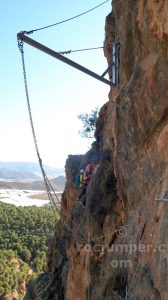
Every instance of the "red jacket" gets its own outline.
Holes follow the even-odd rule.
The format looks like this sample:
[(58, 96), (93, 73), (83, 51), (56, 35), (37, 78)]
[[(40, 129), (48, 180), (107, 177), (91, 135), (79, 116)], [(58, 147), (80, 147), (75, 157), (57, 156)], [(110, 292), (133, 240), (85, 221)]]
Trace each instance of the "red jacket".
[(84, 182), (87, 186), (89, 184), (92, 174), (92, 172), (90, 172), (86, 171), (84, 174)]

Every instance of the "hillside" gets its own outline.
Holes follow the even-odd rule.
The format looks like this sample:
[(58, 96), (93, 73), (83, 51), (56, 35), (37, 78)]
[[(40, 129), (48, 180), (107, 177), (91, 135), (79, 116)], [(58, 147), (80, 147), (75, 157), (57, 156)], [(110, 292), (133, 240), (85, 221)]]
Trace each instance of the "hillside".
[(28, 264), (24, 263), (21, 259), (19, 259), (15, 252), (11, 250), (0, 250), (0, 264), (1, 262), (0, 269), (0, 299), (3, 300), (9, 300), (18, 299), (22, 300), (26, 291), (26, 283), (30, 282), (34, 277), (32, 273), (33, 273), (29, 267)]
[(0, 202), (0, 299), (5, 300), (23, 299), (26, 289), (26, 284), (40, 273), (45, 270), (46, 264), (46, 253), (49, 242), (50, 241), (54, 231), (55, 223), (57, 216), (50, 206), (38, 207), (18, 207)]
[[(42, 178), (40, 168), (38, 163), (26, 162), (0, 162), (0, 179), (11, 180), (37, 180)], [(64, 175), (64, 169), (62, 168), (55, 168), (44, 165), (44, 168), (48, 177), (52, 178), (56, 177), (60, 175)]]
[[(5, 181), (1, 180), (0, 183), (0, 189), (10, 189), (27, 190), (46, 190), (44, 182), (40, 180), (41, 181), (33, 181), (29, 182), (23, 181)], [(54, 190), (57, 191), (61, 191), (64, 189), (65, 185), (65, 177), (63, 176), (59, 176), (55, 178), (50, 180), (50, 184), (51, 183)]]

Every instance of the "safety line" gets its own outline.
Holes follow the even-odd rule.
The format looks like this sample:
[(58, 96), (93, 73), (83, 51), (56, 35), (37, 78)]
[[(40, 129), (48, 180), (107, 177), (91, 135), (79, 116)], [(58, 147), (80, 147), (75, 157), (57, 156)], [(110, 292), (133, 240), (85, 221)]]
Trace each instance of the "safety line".
[(31, 34), (38, 31), (45, 29), (47, 29), (51, 27), (59, 25), (66, 22), (70, 21), (86, 14), (98, 8), (108, 2), (110, 0), (107, 0), (94, 7), (84, 12), (79, 14), (67, 19), (61, 21), (50, 25), (35, 29), (28, 31), (23, 31), (24, 34)]
[(135, 278), (135, 276), (136, 276), (139, 269), (140, 263), (138, 262), (136, 266), (136, 268), (132, 277), (132, 279), (130, 285), (129, 285), (127, 293), (131, 292), (130, 291)]
[(79, 49), (73, 50), (63, 51), (59, 51), (58, 53), (63, 55), (68, 54), (74, 53), (75, 52), (79, 52), (93, 50), (103, 49), (105, 47), (101, 46), (103, 47), (95, 47), (89, 48)]

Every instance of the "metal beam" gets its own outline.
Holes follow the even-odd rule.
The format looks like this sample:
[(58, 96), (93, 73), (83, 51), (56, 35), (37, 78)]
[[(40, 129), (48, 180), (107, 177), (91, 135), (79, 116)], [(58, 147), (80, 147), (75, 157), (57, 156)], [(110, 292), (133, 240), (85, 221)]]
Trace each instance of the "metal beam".
[(24, 33), (21, 32), (17, 34), (18, 41), (19, 40), (20, 40), (26, 43), (51, 56), (69, 65), (94, 78), (106, 84), (111, 86), (114, 85), (112, 82), (93, 72), (77, 63), (67, 58), (55, 51), (32, 39), (26, 36)]
[(108, 66), (108, 67), (101, 76), (102, 77), (103, 77), (107, 74), (109, 70), (112, 66), (114, 63), (115, 62), (111, 62)]

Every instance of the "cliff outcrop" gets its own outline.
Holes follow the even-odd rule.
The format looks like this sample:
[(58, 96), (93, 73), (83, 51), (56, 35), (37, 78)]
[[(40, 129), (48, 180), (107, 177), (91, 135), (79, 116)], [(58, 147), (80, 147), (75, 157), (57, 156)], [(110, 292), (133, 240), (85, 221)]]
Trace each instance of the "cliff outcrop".
[[(66, 164), (67, 184), (63, 195), (60, 222), (50, 250), (49, 261), (49, 271), (51, 278), (48, 282), (45, 299), (53, 299), (82, 300), (86, 299), (97, 300), (107, 299), (156, 300), (168, 300), (168, 229), (167, 225), (168, 215), (168, 201), (162, 200), (168, 198), (167, 192), (168, 186), (168, 0), (142, 0), (113, 0), (112, 11), (106, 18), (104, 52), (110, 63), (112, 43), (116, 41), (120, 41), (120, 85), (112, 89), (109, 94), (109, 101), (101, 109), (95, 134), (96, 142), (94, 142), (90, 151), (84, 156), (69, 156)], [(83, 200), (77, 200), (79, 191), (74, 186), (74, 178), (82, 167), (86, 167), (87, 163), (94, 163), (94, 173)], [(109, 70), (109, 77), (113, 76)]]

